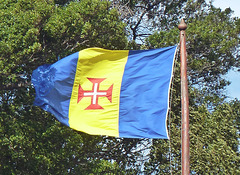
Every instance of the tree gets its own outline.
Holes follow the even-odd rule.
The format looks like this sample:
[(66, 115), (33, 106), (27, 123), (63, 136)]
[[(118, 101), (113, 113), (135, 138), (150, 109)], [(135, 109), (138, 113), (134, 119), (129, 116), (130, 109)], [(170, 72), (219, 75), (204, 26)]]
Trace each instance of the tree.
[(172, 26), (175, 22), (179, 20), (179, 16), (184, 13), (181, 8), (184, 7), (188, 0), (174, 1), (151, 0), (147, 1), (141, 0), (123, 0), (119, 1), (117, 0), (113, 0), (113, 7), (117, 8), (120, 14), (121, 19), (127, 24), (128, 37), (133, 41), (140, 40), (144, 42), (143, 39), (151, 35), (153, 30), (159, 30), (160, 27), (162, 30), (166, 30), (173, 27)]
[(62, 125), (54, 119), (54, 117), (36, 107), (32, 106), (34, 95), (34, 91), (30, 83), (32, 71), (37, 67), (43, 64), (56, 62), (59, 57), (63, 57), (86, 47), (92, 47), (96, 46), (111, 49), (122, 49), (126, 47), (127, 42), (124, 29), (125, 25), (119, 20), (116, 10), (110, 8), (109, 3), (95, 0), (89, 0), (78, 2), (68, 2), (64, 5), (58, 5), (51, 1), (35, 0), (37, 1), (25, 0), (18, 1), (12, 0), (5, 0), (0, 3), (1, 14), (0, 29), (0, 93), (0, 136), (0, 174), (79, 174), (80, 171), (84, 174), (110, 172), (121, 172), (118, 165), (104, 159), (104, 148), (107, 149), (103, 137), (95, 136), (89, 136), (85, 134), (74, 131)]
[[(234, 101), (229, 104), (225, 103), (217, 107), (217, 109), (211, 114), (205, 106), (199, 106), (195, 108), (191, 108), (190, 117), (190, 164), (191, 174), (239, 174), (239, 152), (238, 148), (239, 144), (239, 101)], [(169, 143), (164, 140), (154, 140), (151, 151), (149, 162), (146, 163), (145, 170), (146, 173), (161, 174), (181, 174), (181, 136), (179, 123), (179, 116), (172, 115), (171, 120), (171, 150), (169, 153)], [(171, 157), (171, 163), (170, 160), (170, 155)]]
[(118, 18), (118, 16), (115, 10), (109, 10), (110, 6), (107, 2), (87, 1), (79, 2), (81, 3), (73, 2), (69, 3), (66, 7), (57, 6), (51, 1), (47, 2), (41, 1), (26, 1), (28, 0), (15, 3), (11, 1), (4, 1), (2, 4), (2, 12), (1, 17), (2, 21), (1, 30), (1, 71), (2, 83), (0, 89), (2, 90), (15, 89), (26, 85), (26, 77), (33, 69), (42, 64), (55, 62), (58, 57), (63, 57), (69, 54), (84, 48), (96, 46), (111, 49), (123, 49), (126, 45), (126, 39), (124, 31), (124, 25)]
[(239, 101), (225, 102), (223, 91), (228, 82), (221, 77), (233, 66), (239, 66), (239, 42), (240, 19), (232, 18), (230, 8), (224, 11), (214, 8), (210, 3), (209, 7), (204, 0), (162, 1), (158, 0), (144, 1), (105, 1), (95, 0), (73, 1), (51, 1), (37, 0), (33, 2), (29, 0), (5, 0), (0, 2), (0, 76), (0, 162), (0, 174), (80, 174), (102, 174), (106, 173), (121, 174), (159, 173), (160, 174), (180, 174), (180, 152), (180, 126), (181, 120), (179, 62), (176, 62), (175, 79), (172, 90), (172, 98), (170, 124), (170, 145), (168, 140), (134, 139), (126, 139), (97, 136), (92, 136), (72, 130), (56, 121), (51, 115), (38, 108), (33, 106), (34, 91), (30, 83), (32, 71), (40, 65), (55, 62), (65, 56), (88, 47), (101, 47), (109, 49), (146, 48), (164, 47), (178, 43), (180, 33), (176, 27), (180, 18), (184, 16), (188, 25), (187, 34), (189, 77), (190, 106), (191, 170), (193, 174), (215, 173), (224, 174), (239, 174)]
[[(239, 114), (239, 101), (233, 101), (228, 103), (224, 102), (225, 95), (223, 90), (229, 82), (222, 77), (231, 68), (239, 65), (239, 18), (231, 18), (231, 10), (227, 8), (224, 12), (210, 5), (207, 11), (199, 10), (196, 14), (191, 14), (187, 21), (188, 25), (187, 34), (188, 63), (190, 102), (190, 150), (191, 174), (216, 174), (239, 174)], [(173, 173), (174, 174), (180, 174), (181, 168), (181, 135), (180, 130), (181, 124), (180, 115), (180, 105), (179, 63), (177, 63), (174, 83), (171, 116), (170, 120), (171, 136), (170, 144), (171, 151), (169, 151), (169, 142), (161, 140), (154, 140), (150, 156), (150, 161), (146, 164), (145, 171), (154, 173), (165, 174)], [(160, 31), (150, 36), (147, 40), (149, 47), (161, 47), (176, 43), (179, 31), (176, 28), (169, 31)]]

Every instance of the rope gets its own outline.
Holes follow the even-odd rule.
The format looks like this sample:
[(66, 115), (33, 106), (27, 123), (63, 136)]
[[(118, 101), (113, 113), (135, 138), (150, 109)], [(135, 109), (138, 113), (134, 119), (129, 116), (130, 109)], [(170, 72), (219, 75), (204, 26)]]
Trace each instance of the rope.
[(174, 62), (173, 74), (172, 78), (171, 89), (170, 93), (169, 108), (168, 117), (169, 121), (168, 125), (169, 124), (168, 130), (169, 132), (169, 153), (170, 169), (170, 174), (172, 175), (172, 155), (171, 140), (171, 116), (170, 111), (171, 113), (171, 108), (173, 96), (173, 91), (174, 81), (174, 77), (176, 66), (177, 59), (179, 55), (180, 44), (179, 42), (176, 52)]

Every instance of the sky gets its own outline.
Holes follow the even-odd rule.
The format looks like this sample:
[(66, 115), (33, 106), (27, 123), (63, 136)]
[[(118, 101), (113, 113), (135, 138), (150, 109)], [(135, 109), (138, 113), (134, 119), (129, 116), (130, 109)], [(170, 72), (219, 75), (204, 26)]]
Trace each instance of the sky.
[[(231, 82), (230, 86), (227, 87), (226, 91), (227, 95), (231, 97), (231, 99), (238, 98), (240, 101), (240, 72), (239, 72), (232, 70), (226, 75), (226, 79), (230, 81)], [(213, 3), (214, 6), (223, 9), (223, 10), (230, 7), (234, 12), (233, 16), (240, 17), (240, 0), (214, 0)]]

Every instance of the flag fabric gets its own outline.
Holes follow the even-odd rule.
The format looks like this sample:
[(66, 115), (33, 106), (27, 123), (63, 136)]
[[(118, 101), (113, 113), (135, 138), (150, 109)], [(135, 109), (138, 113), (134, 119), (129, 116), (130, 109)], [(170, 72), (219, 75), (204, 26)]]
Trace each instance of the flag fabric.
[(51, 65), (43, 65), (34, 70), (32, 76), (32, 82), (35, 88), (36, 94), (34, 104), (51, 113), (62, 123), (76, 130), (95, 135), (103, 135), (128, 138), (158, 138), (167, 139), (168, 137), (166, 122), (169, 104), (169, 92), (176, 46), (173, 46), (164, 48), (147, 50), (107, 50), (99, 48), (89, 48), (73, 54), (62, 59)]

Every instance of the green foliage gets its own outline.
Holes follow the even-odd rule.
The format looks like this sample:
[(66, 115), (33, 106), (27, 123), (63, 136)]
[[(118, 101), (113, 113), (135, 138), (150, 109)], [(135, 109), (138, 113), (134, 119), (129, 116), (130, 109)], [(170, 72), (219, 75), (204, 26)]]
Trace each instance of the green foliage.
[[(238, 66), (239, 62), (238, 49), (239, 39), (239, 19), (235, 18), (231, 18), (231, 12), (228, 10), (224, 11), (211, 7), (208, 12), (200, 11), (195, 17), (187, 19), (188, 26), (187, 31), (187, 42), (188, 64), (188, 68), (189, 82), (191, 86), (194, 86), (203, 92), (207, 102), (208, 97), (213, 101), (214, 95), (219, 95), (217, 96), (223, 97), (223, 93), (220, 92), (230, 83), (222, 77), (234, 66)], [(147, 44), (151, 47), (155, 47), (155, 48), (172, 45), (176, 44), (178, 40), (178, 31), (175, 26), (175, 28), (168, 31), (163, 31), (157, 32), (150, 36), (147, 40)]]
[(238, 128), (239, 124), (239, 114), (240, 110), (239, 105), (240, 105), (239, 101), (233, 101), (233, 102), (219, 106), (216, 109), (212, 114), (208, 112), (204, 106), (200, 106), (197, 111), (191, 114), (191, 137), (191, 157), (192, 169), (199, 174), (204, 174), (206, 171), (210, 174), (240, 174), (239, 164), (240, 160), (238, 147), (239, 143), (239, 132)]
[(205, 14), (206, 13), (200, 14), (198, 18), (194, 18), (189, 20), (189, 28), (188, 32), (189, 50), (188, 49), (189, 57), (189, 67), (191, 67), (190, 74), (191, 78), (191, 82), (194, 84), (198, 83), (201, 86), (210, 86), (209, 89), (218, 92), (218, 89), (222, 89), (226, 86), (227, 82), (223, 80), (220, 76), (226, 74), (231, 67), (235, 66), (239, 63), (239, 59), (237, 55), (237, 51), (239, 40), (239, 34), (240, 32), (238, 24), (238, 19), (231, 18), (229, 10), (221, 11), (212, 7), (209, 13)]
[(46, 42), (53, 45), (48, 45), (47, 49), (54, 49), (57, 55), (60, 53), (64, 53), (64, 51), (69, 50), (68, 52), (71, 52), (88, 47), (95, 47), (93, 46), (103, 47), (109, 49), (124, 48), (126, 43), (126, 39), (124, 36), (124, 24), (118, 19), (117, 12), (114, 10), (108, 11), (109, 5), (107, 2), (93, 1), (83, 1), (79, 2), (73, 2), (69, 3), (67, 7), (59, 8), (56, 9), (57, 12), (49, 18), (48, 22), (43, 29), (46, 31)]
[(181, 16), (185, 16), (188, 25), (187, 34), (188, 68), (189, 76), (190, 130), (191, 174), (239, 174), (239, 127), (240, 101), (224, 102), (223, 90), (229, 82), (222, 77), (230, 68), (239, 66), (239, 42), (240, 22), (239, 18), (232, 18), (230, 8), (223, 11), (206, 4), (204, 0), (162, 1), (158, 0), (144, 1), (110, 1), (90, 0), (78, 1), (66, 0), (62, 1), (58, 0), (0, 0), (0, 124), (0, 174), (141, 174), (180, 174), (181, 170), (181, 102), (179, 61), (177, 59), (172, 94), (170, 125), (170, 140), (127, 139), (93, 136), (74, 131), (55, 120), (53, 116), (38, 108), (33, 106), (34, 91), (30, 83), (32, 71), (39, 65), (56, 62), (60, 58), (88, 47), (101, 47), (109, 49), (123, 49), (127, 48), (140, 49), (163, 47), (176, 44), (179, 40), (179, 31), (176, 27)]
[[(239, 174), (239, 105), (239, 101), (224, 103), (224, 97), (223, 90), (229, 82), (222, 77), (231, 68), (239, 65), (239, 58), (238, 54), (239, 50), (239, 18), (231, 18), (231, 10), (227, 9), (222, 11), (211, 6), (207, 7), (203, 6), (203, 10), (198, 9), (198, 12), (190, 14), (187, 20), (188, 27), (186, 31), (187, 35), (188, 69), (189, 80), (190, 128), (190, 168), (192, 174)], [(149, 161), (145, 165), (145, 173), (168, 174), (181, 174), (181, 114), (180, 91), (179, 62), (175, 69), (175, 79), (172, 91), (173, 95), (171, 111), (170, 126), (170, 143), (163, 140), (154, 140), (152, 147)], [(158, 31), (146, 39), (148, 47), (153, 48), (168, 46), (177, 43), (179, 32), (176, 28), (166, 31)], [(187, 8), (192, 9), (191, 2)]]
[(103, 137), (91, 136), (73, 131), (57, 122), (53, 116), (33, 106), (34, 91), (30, 84), (31, 74), (34, 69), (40, 65), (47, 63), (52, 63), (56, 61), (58, 56), (63, 57), (74, 52), (87, 47), (101, 47), (109, 49), (122, 49), (126, 47), (127, 40), (124, 31), (124, 24), (119, 20), (116, 10), (110, 8), (109, 3), (105, 1), (89, 0), (78, 2), (57, 2), (57, 6), (54, 1), (36, 0), (37, 1), (23, 0), (18, 1), (10, 0), (0, 1), (0, 83), (0, 167), (0, 174), (79, 174), (80, 171), (83, 174), (102, 174), (108, 172), (121, 172), (118, 164), (105, 159), (103, 150), (105, 146)]
[[(190, 109), (190, 168), (192, 174), (240, 174), (239, 164), (240, 160), (239, 155), (239, 117), (240, 107), (239, 109), (240, 101), (233, 101), (233, 102), (224, 104), (217, 107), (213, 113), (211, 113), (207, 110), (206, 106), (192, 107)], [(145, 173), (162, 174), (181, 174), (181, 125), (180, 116), (175, 116), (173, 112), (170, 119), (171, 121), (171, 146), (169, 149), (169, 142), (165, 140), (154, 140), (151, 151), (149, 161), (145, 165)], [(170, 155), (171, 157), (171, 163), (170, 160)]]
[(165, 47), (169, 46), (176, 45), (177, 42), (178, 44), (179, 38), (179, 31), (176, 27), (175, 29), (168, 31), (164, 31), (156, 32), (147, 38), (146, 40), (148, 47), (153, 48), (151, 47), (156, 48)]
[(124, 31), (124, 25), (118, 18), (117, 10), (110, 10), (110, 6), (108, 2), (105, 2), (90, 0), (78, 2), (71, 2), (66, 6), (56, 6), (53, 1), (47, 1), (39, 0), (35, 1), (25, 0), (15, 2), (10, 0), (1, 2), (0, 8), (1, 10), (0, 39), (0, 59), (1, 89), (13, 89), (26, 84), (26, 76), (28, 80), (33, 69), (40, 65), (47, 63), (52, 63), (56, 61), (58, 57), (62, 57), (87, 47), (101, 47), (109, 49), (122, 49), (126, 47), (126, 39)]

